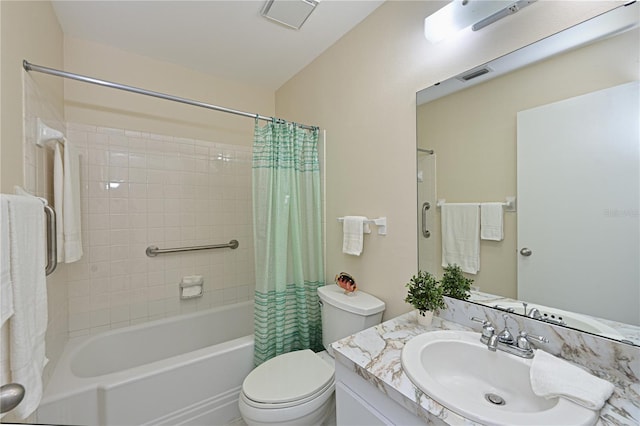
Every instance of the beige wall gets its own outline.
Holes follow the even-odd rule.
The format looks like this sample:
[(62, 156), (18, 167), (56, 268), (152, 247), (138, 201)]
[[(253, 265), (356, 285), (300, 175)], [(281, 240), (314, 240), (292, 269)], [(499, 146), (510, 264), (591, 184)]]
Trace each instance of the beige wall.
[[(356, 278), (361, 289), (379, 297), (387, 303), (386, 319), (411, 309), (403, 300), (406, 294), (404, 285), (417, 270), (416, 214), (415, 210), (416, 178), (416, 120), (415, 93), (423, 88), (614, 7), (621, 2), (570, 2), (554, 1), (538, 2), (516, 14), (479, 32), (464, 35), (437, 45), (431, 45), (423, 38), (423, 19), (443, 4), (429, 1), (389, 1), (278, 90), (276, 94), (276, 114), (288, 119), (318, 125), (327, 130), (327, 277), (343, 270), (351, 272)], [(364, 252), (359, 258), (341, 254), (342, 231), (336, 217), (357, 214), (371, 217), (388, 216), (388, 236), (380, 236), (375, 233), (366, 236)]]
[[(25, 138), (23, 127), (23, 58), (33, 62), (39, 62), (54, 67), (63, 67), (63, 52), (62, 32), (49, 1), (2, 1), (0, 3), (1, 15), (1, 81), (0, 162), (0, 190), (5, 193), (13, 193), (14, 185), (24, 185), (23, 170), (23, 142)], [(63, 114), (62, 98), (63, 94), (63, 85), (61, 79), (50, 76), (32, 76), (36, 84), (49, 101), (54, 114), (62, 118)]]
[[(483, 201), (499, 201), (516, 194), (516, 112), (640, 79), (638, 40), (640, 31), (635, 30), (617, 37), (605, 40), (531, 66), (499, 78), (418, 107), (417, 118), (418, 145), (423, 148), (434, 149), (437, 156), (437, 198), (446, 198), (448, 202)], [(508, 297), (516, 297), (517, 253), (517, 231), (516, 214), (505, 213), (505, 238), (503, 242), (481, 241), (481, 268), (477, 275), (470, 276), (483, 291)], [(433, 227), (434, 247), (441, 247), (441, 235), (439, 227)], [(437, 250), (436, 265), (441, 264), (441, 252)], [(440, 223), (440, 210), (435, 209), (436, 223)]]
[[(63, 83), (59, 78), (43, 75), (26, 74), (22, 67), (23, 59), (59, 68), (63, 66), (63, 35), (50, 3), (46, 1), (0, 1), (1, 18), (1, 95), (0, 152), (1, 176), (0, 192), (14, 194), (14, 186), (18, 185), (37, 195), (50, 198), (51, 190), (50, 168), (51, 152), (34, 146), (35, 126), (35, 117), (40, 117), (60, 130), (64, 129), (63, 118)], [(44, 373), (44, 380), (46, 385), (67, 340), (67, 291), (65, 266), (60, 266), (55, 273), (47, 277), (48, 323), (46, 338), (46, 351), (49, 362)], [(11, 412), (3, 420), (16, 421)], [(4, 338), (0, 345), (3, 351), (7, 348)]]
[[(253, 119), (132, 93), (97, 86), (72, 80), (65, 80), (65, 114), (68, 122), (79, 123), (147, 132), (172, 136), (251, 146), (253, 131)], [(88, 41), (65, 37), (65, 70), (74, 73), (199, 101), (238, 110), (270, 116), (274, 113), (275, 95), (273, 91), (241, 84), (199, 72), (180, 66), (138, 55)]]

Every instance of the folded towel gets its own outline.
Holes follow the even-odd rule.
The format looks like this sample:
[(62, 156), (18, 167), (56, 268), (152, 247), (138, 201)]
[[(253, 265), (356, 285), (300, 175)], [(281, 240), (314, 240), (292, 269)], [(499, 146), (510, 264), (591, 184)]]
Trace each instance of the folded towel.
[(83, 252), (81, 238), (80, 184), (80, 172), (79, 155), (75, 147), (67, 141), (64, 146), (60, 143), (55, 143), (54, 154), (54, 200), (56, 211), (57, 244), (58, 262), (71, 263), (81, 259)]
[(14, 313), (8, 322), (9, 359), (10, 377), (4, 376), (3, 380), (9, 380), (23, 385), (26, 390), (25, 397), (14, 412), (21, 419), (28, 417), (38, 406), (42, 396), (42, 374), (47, 361), (45, 354), (45, 336), (47, 324), (47, 293), (45, 273), (45, 250), (44, 213), (42, 201), (36, 197), (12, 195), (5, 195), (8, 199), (9, 221), (10, 276), (13, 284), (13, 301)]
[(563, 397), (592, 410), (600, 410), (613, 392), (615, 386), (607, 381), (594, 376), (582, 369), (541, 350), (536, 350), (530, 370), (530, 379), (533, 392), (537, 395), (549, 399), (556, 397)]
[(464, 272), (475, 274), (479, 271), (480, 265), (480, 241), (479, 237), (480, 219), (478, 204), (468, 204), (464, 203), (456, 204), (448, 204), (444, 203), (441, 208), (442, 242), (442, 266), (445, 267), (451, 264), (457, 264)]
[(0, 284), (0, 328), (4, 325), (8, 318), (12, 316), (14, 312), (13, 307), (13, 284), (11, 280), (10, 269), (10, 245), (8, 236), (9, 234), (9, 200), (4, 194), (0, 194)]
[(504, 237), (503, 232), (503, 203), (481, 203), (480, 206), (481, 223), (480, 225), (481, 239), (486, 240), (502, 241)]
[(367, 218), (362, 216), (345, 216), (343, 220), (343, 253), (351, 255), (359, 256), (363, 249), (363, 243), (364, 223)]
[(77, 261), (82, 257), (83, 253), (81, 231), (81, 211), (80, 207), (81, 203), (80, 192), (80, 163), (79, 154), (75, 146), (67, 141), (64, 151), (64, 235), (65, 263), (69, 263)]
[(64, 240), (64, 162), (63, 145), (56, 142), (54, 146), (53, 169), (54, 177), (53, 181), (54, 197), (53, 201), (56, 213), (56, 232), (57, 254), (57, 263), (63, 263), (65, 259)]

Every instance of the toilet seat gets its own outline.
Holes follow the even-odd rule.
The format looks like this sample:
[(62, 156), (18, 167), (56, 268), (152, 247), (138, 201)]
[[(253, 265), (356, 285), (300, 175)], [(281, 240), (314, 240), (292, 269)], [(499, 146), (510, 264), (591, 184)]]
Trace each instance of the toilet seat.
[(281, 355), (267, 361), (256, 368), (245, 378), (242, 388), (245, 402), (254, 407), (267, 409), (291, 407), (305, 403), (316, 398), (329, 388), (333, 388), (334, 380), (334, 368), (310, 350), (306, 349)]

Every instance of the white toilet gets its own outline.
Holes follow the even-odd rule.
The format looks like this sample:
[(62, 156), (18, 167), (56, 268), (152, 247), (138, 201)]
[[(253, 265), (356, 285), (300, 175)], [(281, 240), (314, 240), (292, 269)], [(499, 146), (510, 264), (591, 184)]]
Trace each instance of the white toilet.
[(385, 306), (384, 302), (359, 290), (347, 296), (338, 285), (328, 285), (317, 289), (321, 306), (323, 345), (328, 350), (317, 354), (308, 349), (284, 354), (268, 360), (256, 368), (245, 378), (239, 400), (239, 410), (247, 425), (320, 425), (335, 424), (334, 371), (334, 362), (330, 344), (343, 338), (380, 323)]

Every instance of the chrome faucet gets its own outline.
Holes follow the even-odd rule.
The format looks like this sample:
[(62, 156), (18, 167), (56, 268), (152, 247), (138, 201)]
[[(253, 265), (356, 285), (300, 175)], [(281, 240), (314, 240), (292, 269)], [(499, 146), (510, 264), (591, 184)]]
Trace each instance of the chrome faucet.
[(536, 319), (540, 319), (541, 318), (541, 314), (538, 308), (532, 307), (528, 313), (527, 310), (528, 302), (522, 302), (524, 309), (524, 315), (528, 317)]
[(505, 314), (503, 314), (504, 323), (504, 327), (502, 331), (499, 333), (498, 338), (499, 342), (509, 345), (513, 345), (515, 343), (515, 339), (509, 328), (507, 324), (508, 319), (512, 319), (509, 315)]
[(495, 352), (497, 348), (498, 344), (498, 336), (495, 332), (495, 328), (490, 321), (481, 319), (476, 317), (471, 317), (471, 321), (472, 320), (483, 324), (481, 341), (487, 344), (488, 349)]
[(506, 323), (508, 319), (508, 315), (504, 314), (505, 324), (505, 328), (497, 335), (494, 328), (490, 321), (474, 317), (470, 319), (483, 324), (480, 341), (487, 345), (487, 349), (494, 352), (498, 349), (511, 354), (524, 358), (533, 358), (534, 354), (533, 348), (531, 345), (531, 341), (546, 343), (550, 342), (547, 338), (542, 336), (529, 335), (526, 331), (522, 330), (518, 332), (518, 337), (514, 339)]

